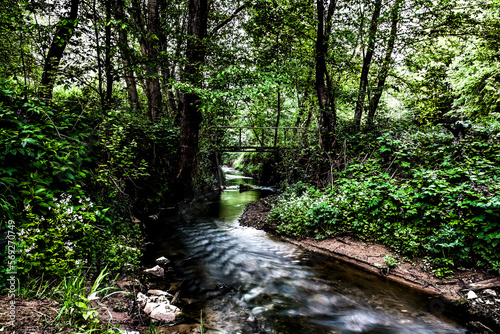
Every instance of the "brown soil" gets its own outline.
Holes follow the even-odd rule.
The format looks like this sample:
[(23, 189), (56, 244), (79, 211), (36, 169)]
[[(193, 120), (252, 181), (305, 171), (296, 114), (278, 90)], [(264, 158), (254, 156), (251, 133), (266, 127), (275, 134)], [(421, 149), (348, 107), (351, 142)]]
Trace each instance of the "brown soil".
[[(110, 328), (118, 328), (129, 333), (149, 333), (151, 319), (140, 309), (135, 298), (139, 292), (145, 293), (152, 289), (160, 289), (175, 295), (179, 288), (180, 283), (170, 282), (168, 278), (158, 278), (151, 276), (144, 276), (142, 280), (125, 277), (116, 281), (113, 285), (116, 289), (111, 292), (118, 292), (107, 298), (99, 301), (94, 301), (92, 305), (99, 313), (99, 320), (105, 327), (108, 323)], [(9, 317), (9, 307), (12, 299), (5, 295), (0, 297), (0, 333), (11, 334), (66, 334), (75, 333), (75, 329), (71, 328), (61, 320), (55, 320), (62, 306), (55, 301), (48, 299), (39, 300), (35, 299), (27, 300), (15, 297), (15, 316), (14, 327)], [(171, 334), (181, 334), (200, 333), (200, 324), (197, 320), (185, 317), (173, 324), (155, 323), (156, 333)], [(180, 297), (173, 304), (181, 307), (190, 301)]]
[[(323, 240), (316, 240), (311, 238), (297, 239), (282, 237), (282, 239), (313, 252), (329, 256), (366, 272), (385, 277), (389, 280), (434, 297), (439, 298), (449, 304), (457, 306), (457, 312), (461, 312), (471, 321), (467, 324), (477, 333), (500, 333), (500, 278), (497, 273), (490, 273), (476, 269), (468, 269), (455, 272), (453, 277), (446, 279), (439, 279), (432, 275), (430, 266), (421, 260), (414, 260), (410, 261), (400, 258), (397, 253), (379, 244), (364, 242), (348, 236), (339, 236)], [(248, 204), (240, 218), (240, 225), (249, 226), (276, 234), (276, 227), (267, 223), (266, 219), (271, 207), (267, 198)], [(388, 255), (397, 260), (398, 266), (388, 269), (384, 259)], [(473, 299), (468, 299), (467, 295), (472, 289), (478, 297)], [(477, 284), (484, 281), (483, 285)]]
[[(8, 312), (13, 299), (6, 296), (0, 296), (0, 332), (8, 334), (53, 334), (60, 333), (64, 334), (73, 332), (75, 330), (70, 328), (61, 320), (56, 320), (62, 306), (55, 301), (47, 299), (39, 300), (25, 300), (18, 298), (14, 298), (15, 306), (15, 320), (12, 322)], [(122, 330), (145, 332), (149, 325), (149, 320), (139, 311), (135, 302), (135, 294), (140, 291), (140, 283), (136, 280), (125, 278), (115, 282), (116, 291), (122, 291), (122, 293), (117, 293), (104, 300), (92, 302), (94, 307), (99, 313), (99, 319), (102, 324), (109, 324), (111, 329), (117, 326)]]

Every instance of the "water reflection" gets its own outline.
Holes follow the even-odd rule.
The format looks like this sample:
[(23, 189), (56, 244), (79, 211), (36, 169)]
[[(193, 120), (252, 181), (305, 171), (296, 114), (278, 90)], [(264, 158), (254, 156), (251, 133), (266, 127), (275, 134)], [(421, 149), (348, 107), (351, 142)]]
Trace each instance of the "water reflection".
[(213, 217), (221, 220), (227, 222), (234, 222), (241, 214), (246, 204), (258, 200), (261, 196), (261, 190), (253, 190), (241, 192), (240, 193), (239, 186), (229, 186), (223, 193), (218, 204), (214, 203), (215, 206), (218, 206), (218, 212)]
[(253, 190), (241, 193), (236, 185), (243, 180), (233, 177), (233, 184), (217, 200), (207, 203), (199, 203), (185, 210), (183, 222), (179, 224), (177, 231), (169, 240), (175, 239), (177, 243), (166, 242), (165, 246), (182, 243), (182, 251), (178, 251), (174, 257), (175, 266), (183, 270), (182, 294), (203, 303), (195, 306), (204, 308), (204, 323), (209, 333), (435, 333), (465, 333), (464, 329), (444, 319), (439, 318), (425, 311), (425, 303), (407, 294), (399, 288), (374, 279), (368, 279), (360, 273), (334, 263), (330, 259), (306, 252), (296, 247), (268, 236), (265, 232), (238, 226), (237, 219), (246, 204), (260, 198), (260, 190)]

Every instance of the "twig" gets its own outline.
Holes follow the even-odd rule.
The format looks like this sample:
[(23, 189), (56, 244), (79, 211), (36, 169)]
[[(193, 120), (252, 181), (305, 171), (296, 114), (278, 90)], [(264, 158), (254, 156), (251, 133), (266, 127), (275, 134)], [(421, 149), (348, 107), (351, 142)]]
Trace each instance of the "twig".
[(127, 196), (127, 195), (119, 186), (114, 179), (115, 178), (110, 178), (112, 182), (113, 182), (116, 187), (120, 192), (121, 193), (125, 196)]
[(399, 152), (398, 152), (388, 167), (385, 171), (384, 173), (388, 173), (387, 172), (393, 164), (394, 162), (397, 158), (399, 154)]
[(490, 328), (478, 321), (474, 322), (475, 325), (478, 325), (478, 327), (481, 327), (491, 333), (494, 333), (493, 330), (490, 329)]
[(131, 177), (128, 177), (128, 180), (138, 189), (143, 189), (143, 188), (136, 185), (134, 181), (133, 181)]
[(391, 176), (391, 180), (393, 178), (397, 171), (398, 171), (399, 167), (397, 168), (396, 168), (394, 172)]
[(347, 164), (346, 149), (346, 138), (344, 141), (344, 170), (347, 169)]
[(180, 289), (179, 292), (178, 290), (172, 299), (170, 303), (173, 304), (178, 297), (180, 293)]
[(48, 318), (49, 318), (49, 316), (43, 313), (36, 310), (32, 310), (35, 312), (39, 314)]
[(64, 138), (73, 140), (79, 143), (81, 143), (81, 141), (77, 139), (64, 135), (62, 135), (59, 131), (57, 127), (48, 114), (44, 111), (43, 111), (45, 115), (50, 121), (53, 125), (60, 139)]
[(90, 103), (89, 101), (86, 106), (83, 108), (82, 109), (82, 110), (77, 119), (77, 120), (73, 126), (71, 132), (72, 133), (79, 121), (82, 115), (86, 109), (87, 107)]

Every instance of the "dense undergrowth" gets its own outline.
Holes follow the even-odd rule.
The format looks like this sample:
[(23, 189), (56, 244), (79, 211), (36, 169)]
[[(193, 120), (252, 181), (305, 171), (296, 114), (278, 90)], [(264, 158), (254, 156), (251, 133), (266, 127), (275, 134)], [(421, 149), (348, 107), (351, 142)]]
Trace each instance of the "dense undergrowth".
[(423, 128), (415, 126), (382, 128), (369, 133), (345, 134), (344, 148), (337, 158), (337, 163), (332, 168), (334, 181), (326, 187), (311, 186), (311, 175), (306, 169), (308, 164), (295, 163), (296, 173), (300, 178), (298, 183), (292, 182), (284, 187), (284, 192), (277, 198), (268, 220), (277, 224), (279, 233), (297, 237), (310, 236), (320, 238), (336, 235), (352, 235), (364, 240), (379, 242), (398, 251), (407, 258), (423, 258), (431, 263), (437, 276), (448, 276), (457, 267), (480, 266), (486, 268), (500, 269), (500, 255), (497, 251), (500, 243), (500, 122), (490, 119), (479, 124), (465, 123), (466, 133), (456, 137), (440, 126)]
[[(121, 274), (137, 276), (141, 265), (142, 249), (147, 236), (143, 223), (147, 216), (164, 206), (179, 203), (185, 194), (179, 186), (176, 178), (179, 159), (179, 129), (163, 118), (152, 125), (145, 113), (120, 106), (125, 97), (116, 95), (113, 107), (104, 110), (95, 96), (80, 89), (56, 91), (53, 100), (40, 99), (16, 82), (0, 78), (0, 294), (30, 299), (53, 299), (62, 306), (52, 325), (64, 331), (111, 333), (121, 332), (116, 328), (98, 319), (99, 301), (110, 292), (111, 278)], [(213, 154), (205, 153), (199, 155), (200, 162), (193, 182), (200, 192), (205, 188), (213, 188), (216, 181)], [(15, 279), (15, 284), (7, 283), (8, 279)]]
[(178, 140), (178, 130), (165, 122), (152, 125), (131, 110), (112, 109), (104, 111), (84, 98), (70, 93), (52, 101), (29, 98), (30, 93), (10, 81), (1, 81), (0, 89), (0, 207), (2, 268), (0, 278), (3, 283), (10, 272), (17, 272), (16, 277), (20, 282), (42, 276), (59, 280), (69, 275), (84, 271), (90, 279), (100, 273), (103, 267), (112, 272), (129, 272), (138, 269), (144, 235), (141, 224), (133, 216), (159, 205), (160, 201), (175, 197), (173, 181), (176, 167)]

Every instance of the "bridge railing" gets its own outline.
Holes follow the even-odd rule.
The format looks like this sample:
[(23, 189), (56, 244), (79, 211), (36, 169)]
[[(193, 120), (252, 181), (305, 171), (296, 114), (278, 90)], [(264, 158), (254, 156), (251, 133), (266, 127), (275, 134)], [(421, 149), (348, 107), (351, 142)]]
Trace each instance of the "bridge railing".
[(294, 148), (300, 141), (301, 136), (303, 136), (305, 129), (298, 127), (262, 127), (240, 126), (219, 126), (212, 129), (219, 140), (219, 150), (223, 152), (249, 152), (272, 151), (284, 148)]

